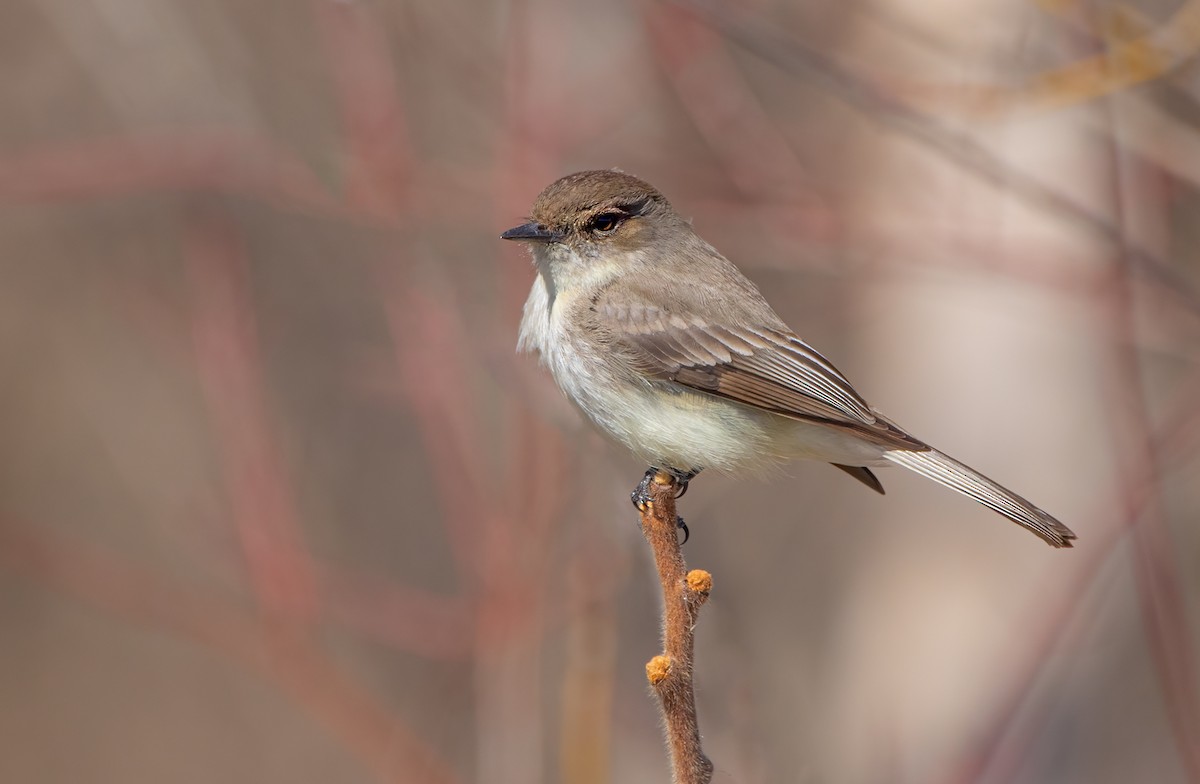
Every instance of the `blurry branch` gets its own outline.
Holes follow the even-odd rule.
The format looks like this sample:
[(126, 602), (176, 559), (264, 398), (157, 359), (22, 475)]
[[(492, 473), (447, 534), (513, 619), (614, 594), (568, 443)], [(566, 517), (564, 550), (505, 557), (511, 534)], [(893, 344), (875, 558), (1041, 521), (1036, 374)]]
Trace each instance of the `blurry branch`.
[(1165, 407), (1166, 413), (1160, 418), (1169, 425), (1156, 431), (1153, 442), (1162, 474), (1178, 471), (1190, 457), (1200, 450), (1200, 407), (1195, 404), (1200, 398), (1200, 368), (1193, 371), (1190, 380), (1179, 385), (1171, 403)]
[(414, 411), (426, 451), (435, 469), (433, 480), (452, 551), (461, 577), (469, 582), (477, 578), (487, 559), (488, 543), (498, 522), (495, 514), (481, 513), (485, 499), (497, 491), (482, 452), (473, 445), (482, 427), (476, 415), (478, 409), (471, 397), (476, 386), (466, 375), (460, 346), (470, 345), (452, 308), (440, 307), (427, 292), (402, 286), (391, 275), (380, 281), (394, 354), (394, 364), (406, 404)]
[[(412, 258), (412, 247), (398, 246), (378, 269), (379, 285), (394, 350), (396, 372), (405, 405), (412, 411), (428, 454), (432, 480), (463, 589), (472, 601), (477, 767), (491, 780), (540, 781), (541, 755), (523, 753), (543, 740), (538, 659), (545, 619), (545, 584), (554, 562), (550, 555), (567, 488), (561, 435), (535, 422), (529, 415), (504, 418), (514, 423), (502, 470), (496, 470), (479, 440), (486, 428), (471, 340), (461, 309), (446, 306), (453, 298), (453, 285), (444, 286), (440, 302), (430, 294), (428, 279), (414, 286), (410, 275), (392, 273), (399, 258), (407, 269), (434, 276), (433, 267)], [(393, 59), (376, 12), (371, 5), (314, 0), (315, 17), (332, 75), (346, 146), (345, 203), (354, 213), (390, 226), (421, 226), (432, 199), (430, 184), (439, 180), (413, 151)], [(546, 145), (526, 145), (515, 123), (508, 136), (517, 152)], [(512, 35), (513, 56), (524, 57), (523, 37)]]
[(362, 4), (314, 0), (314, 11), (333, 75), (346, 143), (345, 199), (341, 198), (316, 175), (310, 166), (278, 141), (219, 128), (201, 131), (182, 129), (159, 135), (144, 134), (88, 141), (49, 144), (17, 154), (0, 156), (0, 203), (104, 197), (125, 193), (201, 190), (238, 194), (282, 203), (291, 208), (374, 225), (394, 226), (398, 223), (411, 174), (403, 111), (389, 53), (377, 22)]
[[(1036, 74), (1023, 83), (998, 85), (986, 83), (949, 84), (905, 83), (889, 80), (889, 86), (917, 106), (946, 108), (983, 117), (995, 117), (1022, 111), (1051, 109), (1082, 104), (1158, 79), (1188, 62), (1200, 49), (1200, 2), (1190, 0), (1158, 27), (1136, 9), (1121, 5), (1096, 10), (1103, 16), (1097, 23), (1080, 11), (1089, 7), (1077, 0), (1041, 0), (1036, 4), (1067, 28), (1088, 39), (1091, 51), (1100, 48), (1100, 52)], [(889, 7), (872, 7), (872, 16), (909, 38), (918, 38), (924, 48), (945, 50), (945, 43), (921, 31)]]
[(727, 52), (719, 35), (698, 19), (673, 12), (670, 8), (655, 6), (647, 13), (646, 26), (652, 44), (650, 48), (684, 108), (730, 180), (745, 193), (793, 196), (803, 187), (804, 172), (797, 157), (754, 94)]
[[(1108, 296), (1098, 300), (1110, 330), (1110, 384), (1118, 398), (1109, 408), (1117, 414), (1111, 427), (1119, 460), (1116, 504), (1106, 500), (1104, 510), (1091, 517), (1096, 521), (1115, 516), (1105, 535), (1090, 548), (1088, 559), (1077, 568), (1070, 584), (1054, 591), (1063, 598), (1044, 616), (1040, 633), (1034, 634), (1014, 684), (981, 741), (943, 781), (953, 784), (970, 784), (985, 777), (1006, 781), (1018, 775), (1012, 767), (1028, 753), (1015, 742), (1003, 758), (999, 751), (1044, 666), (1061, 645), (1072, 618), (1085, 605), (1075, 600), (1095, 584), (1096, 574), (1128, 540), (1147, 645), (1153, 661), (1167, 717), (1187, 781), (1200, 783), (1200, 696), (1189, 618), (1161, 493), (1164, 465), (1182, 453), (1192, 454), (1200, 441), (1200, 411), (1195, 404), (1200, 387), (1200, 373), (1181, 385), (1177, 401), (1155, 429), (1145, 393), (1138, 352), (1132, 264), (1117, 248), (1115, 263), (1109, 269)], [(1147, 183), (1139, 181), (1162, 175), (1141, 159), (1125, 154), (1116, 143), (1110, 146), (1112, 191), (1108, 198), (1122, 231), (1135, 232), (1138, 218), (1127, 207), (1133, 194), (1142, 193)], [(1120, 138), (1119, 118), (1109, 109), (1110, 138)], [(1029, 744), (1038, 732), (1027, 728), (1019, 742)], [(1040, 605), (1050, 592), (1038, 592)], [(1002, 759), (1010, 767), (1002, 768), (995, 760)]]
[(1142, 247), (1132, 245), (1113, 221), (1035, 177), (1015, 168), (967, 135), (914, 108), (899, 97), (847, 69), (830, 56), (798, 40), (787, 37), (754, 15), (734, 10), (730, 6), (696, 0), (670, 0), (680, 13), (699, 15), (731, 41), (764, 60), (788, 72), (802, 77), (883, 125), (898, 132), (998, 188), (1012, 193), (1027, 203), (1067, 221), (1123, 251), (1131, 265), (1175, 295), (1191, 311), (1200, 315), (1200, 295), (1191, 284), (1164, 260)]
[[(1007, 91), (1008, 101), (1039, 106), (1065, 106), (1092, 100), (1163, 76), (1191, 59), (1200, 49), (1200, 0), (1187, 0), (1167, 21), (1156, 27), (1135, 9), (1122, 5), (1105, 10), (1099, 25), (1091, 25), (1087, 15), (1078, 20), (1091, 35), (1105, 42), (1104, 52), (1039, 74), (1031, 85)], [(1065, 17), (1063, 4), (1042, 0), (1040, 6)]]
[[(420, 656), (471, 660), (475, 667), (478, 763), (494, 780), (537, 781), (541, 756), (523, 752), (542, 739), (538, 665), (555, 528), (570, 486), (561, 435), (528, 415), (514, 420), (504, 473), (491, 465), (478, 437), (485, 429), (462, 316), (404, 282), (384, 281), (382, 300), (392, 332), (403, 403), (415, 415), (428, 448), (430, 473), (444, 511), (442, 519), (462, 577), (463, 597), (446, 598), (325, 568), (307, 548), (283, 450), (270, 423), (269, 379), (260, 353), (248, 255), (235, 225), (218, 214), (193, 221), (184, 237), (194, 351), (187, 355), (208, 403), (216, 457), (242, 555), (237, 565), (258, 604), (254, 614), (199, 592), (193, 594), (135, 565), (96, 555), (75, 542), (0, 529), (0, 562), (118, 614), (211, 646), (281, 686), (385, 779), (446, 784), (456, 779), (447, 763), (325, 655), (312, 630), (330, 621)], [(45, 144), (0, 156), (0, 204), (198, 191), (232, 195), (390, 232), (388, 262), (416, 265), (397, 233), (438, 211), (441, 176), (412, 151), (395, 64), (378, 8), (369, 4), (314, 0), (311, 7), (343, 133), (335, 160), (346, 163), (339, 183), (330, 182), (281, 141), (235, 130), (202, 129)], [(478, 186), (478, 171), (470, 170), (454, 183)], [(514, 37), (513, 54), (521, 54), (522, 39)], [(514, 131), (513, 148), (527, 141)], [(134, 313), (154, 320), (162, 312)]]
[[(1124, 428), (1113, 428), (1117, 453), (1123, 458), (1120, 475), (1120, 504), (1126, 511), (1134, 551), (1133, 566), (1147, 636), (1176, 746), (1189, 782), (1200, 784), (1200, 699), (1191, 631), (1161, 494), (1161, 471), (1136, 343), (1137, 331), (1134, 295), (1130, 281), (1132, 273), (1130, 257), (1119, 248), (1113, 275), (1119, 279), (1109, 303), (1112, 338), (1112, 387), (1120, 398), (1111, 409), (1124, 412), (1127, 422)], [(1119, 227), (1128, 235), (1136, 230), (1137, 217), (1128, 207), (1133, 194), (1141, 192), (1139, 180), (1159, 176), (1159, 172), (1126, 155), (1116, 143), (1110, 143), (1112, 192), (1110, 198)], [(1119, 119), (1109, 104), (1110, 138), (1120, 138)], [(1147, 501), (1139, 511), (1135, 502), (1144, 491)], [(1138, 510), (1146, 519), (1136, 525)], [(1139, 482), (1139, 469), (1146, 473)]]
[(344, 138), (347, 167), (344, 178), (345, 200), (353, 208), (375, 218), (399, 218), (409, 192), (412, 156), (404, 110), (392, 60), (380, 23), (367, 4), (326, 0), (313, 0), (314, 15), (334, 81)]
[(0, 156), (0, 201), (17, 203), (109, 197), (157, 191), (205, 190), (256, 197), (285, 204), (298, 209), (349, 215), (303, 161), (273, 140), (247, 136), (222, 129), (204, 131), (188, 130), (45, 145), (25, 152)]
[(616, 585), (614, 564), (622, 558), (598, 536), (593, 535), (570, 561), (568, 590), (574, 595), (566, 609), (567, 618), (560, 695), (561, 718), (559, 772), (557, 780), (574, 784), (608, 784), (614, 779), (611, 773), (613, 724), (612, 717), (617, 652)]
[(480, 398), (479, 369), (471, 362), (476, 349), (449, 286), (434, 297), (430, 284), (411, 285), (407, 278), (380, 267), (378, 278), (394, 350), (396, 375), (407, 406), (413, 411), (429, 460), (433, 488), (442, 511), (441, 517), (465, 590), (472, 599), (477, 766), (490, 780), (541, 781), (542, 756), (524, 751), (542, 742), (543, 726), (539, 656), (546, 619), (546, 585), (559, 562), (553, 557), (556, 533), (571, 486), (561, 433), (529, 415), (518, 418), (504, 444), (504, 465), (493, 465), (479, 435), (487, 430)]
[(677, 485), (669, 475), (659, 472), (648, 485), (649, 502), (641, 506), (641, 521), (643, 532), (652, 549), (663, 592), (663, 653), (651, 659), (646, 666), (647, 678), (660, 701), (671, 758), (674, 784), (704, 784), (712, 779), (713, 765), (702, 752), (696, 713), (693, 680), (694, 629), (700, 608), (707, 599), (712, 586), (712, 577), (702, 569), (687, 572), (678, 538), (678, 519), (676, 511)]
[[(1067, 660), (1058, 654), (1066, 649), (1069, 638), (1081, 629), (1080, 619), (1096, 612), (1095, 603), (1100, 571), (1123, 554), (1121, 545), (1130, 540), (1132, 531), (1161, 522), (1157, 493), (1163, 467), (1193, 454), (1200, 448), (1200, 409), (1194, 404), (1200, 397), (1200, 372), (1180, 388), (1177, 404), (1162, 418), (1162, 423), (1150, 436), (1153, 459), (1143, 461), (1144, 455), (1130, 460), (1121, 483), (1122, 499), (1115, 506), (1108, 497), (1098, 498), (1094, 514), (1085, 515), (1099, 535), (1088, 539), (1089, 545), (1078, 553), (1084, 559), (1065, 582), (1056, 574), (1044, 590), (1033, 591), (1032, 609), (1021, 617), (1036, 617), (1034, 610), (1043, 608), (1037, 627), (1024, 635), (1012, 658), (1018, 662), (1007, 685), (996, 692), (1004, 696), (972, 746), (947, 773), (932, 780), (945, 784), (971, 784), (983, 780), (1010, 780), (1019, 775), (1013, 767), (1028, 758), (1028, 745), (1040, 737), (1037, 726), (1017, 727), (1018, 720), (1037, 693), (1037, 683), (1048, 676), (1048, 663)], [(1162, 607), (1176, 613), (1181, 595), (1164, 603)], [(1174, 615), (1179, 631), (1187, 632), (1183, 617)], [(1164, 699), (1187, 699), (1186, 694), (1168, 695)], [(1137, 379), (1131, 379), (1125, 383), (1133, 386)], [(1187, 646), (1186, 638), (1178, 643)]]
[(406, 653), (440, 661), (459, 661), (469, 658), (472, 652), (471, 624), (472, 616), (468, 599), (434, 594), (381, 577), (328, 567), (318, 564), (322, 621), (334, 623), (363, 637)]
[(187, 258), (190, 287), (193, 293), (193, 332), (195, 343), (196, 366), (212, 419), (234, 525), (239, 536), (252, 588), (262, 610), (270, 615), (306, 626), (316, 618), (315, 588), (312, 567), (301, 532), (281, 451), (267, 422), (265, 393), (252, 297), (247, 284), (248, 271), (240, 239), (230, 225), (213, 217), (195, 223), (187, 239)]
[(53, 536), (32, 523), (17, 527), (0, 520), (0, 563), (6, 570), (25, 575), (51, 589), (125, 619), (208, 648), (263, 678), (295, 701), (359, 757), (383, 781), (452, 784), (458, 780), (433, 749), (416, 736), (369, 693), (346, 677), (336, 664), (288, 626), (275, 623), (236, 604), (176, 585), (172, 580), (73, 537)]
[[(321, 608), (314, 565), (303, 535), (283, 454), (267, 416), (268, 400), (245, 249), (235, 226), (215, 212), (193, 222), (185, 246), (193, 308), (192, 328), (197, 372), (210, 411), (234, 527), (241, 543), (245, 569), (259, 608), (259, 625), (250, 627), (266, 659), (263, 668), (286, 684), (298, 679), (311, 694), (310, 707), (337, 712), (326, 720), (335, 725), (353, 722), (341, 732), (357, 751), (374, 759), (388, 780), (403, 770), (407, 781), (415, 764), (419, 780), (450, 781), (453, 777), (432, 751), (412, 739), (413, 748), (401, 767), (392, 768), (394, 738), (406, 736), (399, 721), (381, 707), (366, 701), (360, 689), (325, 655), (311, 632)], [(148, 594), (170, 593), (161, 585), (146, 589)], [(208, 641), (225, 649), (226, 640), (219, 636)], [(206, 612), (220, 612), (214, 604)]]

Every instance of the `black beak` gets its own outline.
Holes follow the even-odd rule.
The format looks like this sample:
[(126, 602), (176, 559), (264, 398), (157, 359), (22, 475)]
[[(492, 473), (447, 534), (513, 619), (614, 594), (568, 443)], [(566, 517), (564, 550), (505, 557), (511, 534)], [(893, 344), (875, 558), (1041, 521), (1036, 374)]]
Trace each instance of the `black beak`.
[(510, 229), (500, 235), (501, 239), (520, 241), (546, 243), (554, 242), (561, 239), (562, 235), (534, 222), (529, 222)]

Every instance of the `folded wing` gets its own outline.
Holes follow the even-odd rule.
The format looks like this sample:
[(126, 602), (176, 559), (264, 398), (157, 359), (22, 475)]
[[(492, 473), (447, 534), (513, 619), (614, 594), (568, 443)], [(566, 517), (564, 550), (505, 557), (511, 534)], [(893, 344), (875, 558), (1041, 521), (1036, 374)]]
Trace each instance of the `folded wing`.
[(886, 448), (917, 450), (928, 447), (874, 413), (843, 375), (826, 359), (785, 328), (747, 327), (716, 324), (691, 314), (668, 313), (651, 306), (626, 306), (611, 302), (598, 304), (596, 311), (614, 349), (625, 356), (634, 370), (648, 377), (665, 380), (780, 415), (851, 429)]

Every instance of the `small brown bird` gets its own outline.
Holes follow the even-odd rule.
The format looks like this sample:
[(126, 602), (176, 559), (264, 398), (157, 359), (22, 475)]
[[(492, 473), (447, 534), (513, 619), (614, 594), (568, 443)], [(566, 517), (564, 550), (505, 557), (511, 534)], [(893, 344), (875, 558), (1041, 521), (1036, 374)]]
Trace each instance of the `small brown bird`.
[(999, 484), (910, 435), (872, 408), (830, 362), (800, 339), (778, 317), (752, 282), (697, 234), (655, 187), (618, 171), (586, 171), (563, 177), (538, 196), (529, 221), (500, 235), (530, 246), (538, 275), (525, 305), (518, 350), (538, 352), (563, 392), (597, 426), (655, 468), (669, 471), (684, 485), (703, 468), (761, 470), (798, 457), (829, 462), (881, 494), (884, 489), (869, 467), (898, 464), (967, 496), (1013, 520), (1056, 547), (1070, 547), (1075, 534), (1055, 518)]

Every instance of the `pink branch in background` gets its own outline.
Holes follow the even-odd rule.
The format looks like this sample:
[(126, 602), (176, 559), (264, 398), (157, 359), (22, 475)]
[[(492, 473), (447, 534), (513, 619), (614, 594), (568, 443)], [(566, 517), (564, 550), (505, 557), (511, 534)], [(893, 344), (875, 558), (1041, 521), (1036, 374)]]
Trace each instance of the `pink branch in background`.
[(462, 579), (472, 582), (479, 576), (495, 526), (503, 524), (497, 517), (499, 511), (484, 500), (494, 496), (494, 486), (481, 449), (475, 448), (480, 426), (473, 413), (478, 409), (469, 392), (475, 388), (464, 373), (463, 352), (469, 344), (450, 308), (432, 300), (425, 292), (400, 286), (391, 275), (382, 285), (393, 347), (395, 367), (406, 404), (412, 409), (424, 443), (443, 512), (443, 520)]
[(403, 107), (384, 33), (385, 26), (372, 15), (369, 4), (359, 2), (336, 2), (332, 0), (313, 0), (315, 18), (333, 78), (344, 137), (347, 167), (344, 177), (345, 198), (349, 205), (370, 215), (383, 218), (394, 218), (403, 214), (412, 172), (412, 163)]
[(382, 577), (323, 567), (320, 578), (322, 611), (325, 620), (396, 650), (439, 661), (458, 661), (471, 656), (471, 608), (465, 599), (438, 595), (395, 583)]
[(207, 190), (261, 198), (298, 209), (339, 214), (343, 211), (303, 161), (271, 140), (244, 136), (224, 130), (201, 131), (182, 128), (173, 132), (49, 144), (0, 157), (0, 203), (26, 203), (86, 200), (161, 191)]
[(229, 224), (210, 217), (191, 226), (186, 249), (189, 279), (193, 293), (193, 327), (197, 367), (214, 426), (234, 523), (238, 532), (253, 589), (261, 608), (270, 614), (307, 624), (316, 618), (315, 584), (281, 451), (271, 435), (252, 299), (248, 286), (248, 270), (241, 241)]

